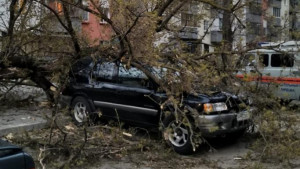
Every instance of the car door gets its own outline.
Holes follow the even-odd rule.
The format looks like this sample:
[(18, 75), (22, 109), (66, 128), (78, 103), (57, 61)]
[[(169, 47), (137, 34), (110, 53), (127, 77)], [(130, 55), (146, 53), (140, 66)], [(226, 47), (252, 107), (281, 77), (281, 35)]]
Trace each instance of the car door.
[(96, 109), (96, 111), (101, 112), (103, 116), (116, 118), (117, 117), (115, 108), (115, 104), (119, 102), (118, 92), (116, 88), (118, 88), (116, 81), (116, 76), (118, 72), (118, 68), (115, 62), (99, 62), (95, 64), (95, 65), (92, 72), (91, 85), (92, 86), (88, 92), (88, 96), (92, 99)]
[(267, 74), (270, 74), (271, 77), (275, 77), (276, 81), (275, 82), (279, 84), (279, 87), (277, 93), (276, 91), (276, 95), (282, 98), (289, 99), (298, 99), (298, 95), (296, 91), (298, 91), (298, 87), (299, 87), (296, 81), (294, 80), (296, 79), (293, 74), (297, 69), (295, 71), (294, 62), (294, 55), (292, 54), (277, 53), (273, 53), (270, 57), (270, 66), (266, 71)]
[(157, 123), (158, 119), (158, 104), (154, 102), (151, 98), (153, 91), (149, 85), (150, 84), (145, 74), (135, 68), (125, 69), (123, 65), (120, 65), (116, 63), (108, 62), (98, 62), (93, 70), (92, 85), (93, 86), (88, 95), (91, 96), (95, 106), (104, 116), (112, 118), (118, 118), (122, 120), (141, 124), (152, 125), (152, 123)]
[(117, 88), (118, 96), (121, 99), (118, 99), (119, 109), (123, 110), (120, 116), (124, 120), (136, 123), (148, 125), (156, 125), (158, 121), (158, 114), (159, 106), (156, 102), (154, 96), (154, 89), (152, 83), (145, 74), (141, 71), (134, 67), (127, 68), (126, 69), (124, 65), (120, 64), (118, 71), (118, 80), (117, 80), (119, 88)]

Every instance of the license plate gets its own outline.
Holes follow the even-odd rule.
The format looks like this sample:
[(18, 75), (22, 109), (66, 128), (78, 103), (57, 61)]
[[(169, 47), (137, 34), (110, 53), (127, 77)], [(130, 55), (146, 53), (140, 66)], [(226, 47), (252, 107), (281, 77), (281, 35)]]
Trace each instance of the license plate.
[(237, 114), (237, 121), (242, 121), (250, 119), (250, 113), (248, 111), (244, 111)]

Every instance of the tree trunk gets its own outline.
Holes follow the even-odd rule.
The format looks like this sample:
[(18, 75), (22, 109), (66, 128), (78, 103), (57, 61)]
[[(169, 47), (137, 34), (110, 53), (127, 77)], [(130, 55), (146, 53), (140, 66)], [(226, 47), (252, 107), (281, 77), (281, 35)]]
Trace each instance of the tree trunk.
[[(231, 51), (233, 46), (233, 32), (231, 27), (232, 25), (231, 18), (232, 20), (232, 13), (229, 11), (224, 10), (223, 13), (222, 27), (223, 39), (223, 51), (225, 51), (225, 52), (222, 52), (221, 56), (223, 64), (223, 66), (224, 72), (227, 68), (228, 64), (228, 57), (226, 53), (224, 53), (227, 51)], [(223, 2), (223, 6), (228, 9), (230, 9), (230, 7), (232, 4), (232, 0), (224, 0)]]

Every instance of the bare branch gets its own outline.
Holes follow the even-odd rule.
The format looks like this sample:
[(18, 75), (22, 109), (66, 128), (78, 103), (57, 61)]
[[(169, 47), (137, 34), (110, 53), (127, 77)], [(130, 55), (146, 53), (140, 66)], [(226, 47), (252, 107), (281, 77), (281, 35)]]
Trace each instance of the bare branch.
[(72, 24), (72, 21), (71, 21), (69, 12), (66, 6), (67, 5), (63, 3), (62, 6), (63, 6), (64, 16), (67, 22), (67, 30), (70, 35), (71, 36), (75, 51), (76, 51), (76, 58), (80, 58), (80, 54), (81, 50), (78, 40), (77, 36)]
[(229, 8), (227, 8), (220, 5), (213, 1), (209, 0), (194, 0), (201, 3), (203, 3), (208, 4), (214, 8), (226, 11), (230, 12), (232, 10)]
[(162, 16), (165, 11), (171, 4), (171, 3), (175, 1), (176, 0), (168, 0), (162, 5), (161, 6), (158, 10), (157, 16), (158, 15), (160, 18)]
[(162, 31), (174, 15), (176, 15), (179, 10), (183, 7), (188, 0), (184, 0), (176, 6), (173, 11), (170, 12), (168, 16), (166, 16), (166, 18), (160, 23), (156, 29), (156, 32), (158, 32)]
[(65, 30), (68, 30), (68, 28), (65, 23), (64, 23), (60, 17), (58, 12), (52, 8), (47, 4), (45, 3), (41, 0), (34, 0), (39, 3), (45, 7), (49, 10), (54, 14), (61, 25)]

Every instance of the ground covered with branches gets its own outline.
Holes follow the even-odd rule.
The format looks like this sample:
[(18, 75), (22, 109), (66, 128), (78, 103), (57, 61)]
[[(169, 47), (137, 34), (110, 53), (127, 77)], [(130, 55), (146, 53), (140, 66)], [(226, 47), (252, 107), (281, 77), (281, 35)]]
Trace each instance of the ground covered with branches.
[[(22, 146), (34, 157), (37, 168), (49, 169), (54, 168), (131, 168), (224, 168), (295, 168), (299, 167), (299, 132), (294, 132), (295, 123), (299, 128), (299, 113), (287, 106), (281, 110), (282, 114), (276, 116), (273, 112), (267, 111), (262, 114), (257, 115), (254, 120), (259, 127), (254, 128), (255, 132), (250, 131), (244, 135), (241, 139), (235, 140), (231, 138), (218, 138), (208, 139), (206, 144), (201, 145), (197, 153), (191, 156), (181, 156), (177, 154), (162, 140), (159, 132), (148, 130), (126, 125), (122, 123), (102, 121), (99, 124), (90, 126), (79, 126), (74, 125), (68, 113), (64, 109), (53, 118), (49, 114), (45, 114), (48, 118), (50, 128), (39, 130), (16, 134), (8, 134), (4, 138), (14, 143)], [(37, 106), (31, 99), (29, 103), (21, 105), (20, 108), (24, 109), (33, 104)], [(292, 109), (293, 113), (289, 113)]]

